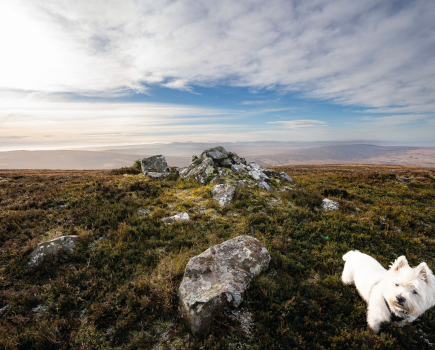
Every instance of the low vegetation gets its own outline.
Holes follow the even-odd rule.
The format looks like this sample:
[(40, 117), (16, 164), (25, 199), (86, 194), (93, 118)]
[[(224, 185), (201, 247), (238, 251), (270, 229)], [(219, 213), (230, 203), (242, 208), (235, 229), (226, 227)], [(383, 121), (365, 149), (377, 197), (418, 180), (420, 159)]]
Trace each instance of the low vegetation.
[[(173, 180), (153, 181), (128, 169), (113, 171), (0, 171), (0, 349), (7, 349), (295, 349), (431, 349), (435, 340), (435, 309), (431, 309), (410, 326), (399, 328), (394, 324), (385, 324), (380, 335), (373, 334), (366, 325), (366, 305), (353, 287), (343, 285), (340, 279), (343, 266), (342, 255), (350, 249), (356, 249), (373, 256), (385, 267), (399, 255), (405, 255), (412, 267), (424, 260), (435, 271), (435, 168), (358, 166), (294, 166), (273, 168), (288, 173), (296, 182), (292, 190), (281, 190), (284, 185), (275, 181), (276, 192), (237, 187), (234, 200), (229, 208), (221, 208), (211, 197), (211, 185), (200, 186), (193, 180)], [(272, 258), (269, 269), (253, 281), (238, 312), (230, 311), (217, 317), (204, 335), (193, 337), (178, 311), (177, 290), (189, 259), (213, 245), (243, 234), (253, 235), (268, 248)], [(80, 243), (73, 252), (62, 251), (43, 260), (33, 268), (28, 267), (29, 255), (39, 242), (63, 235), (81, 235)], [(160, 220), (178, 211), (188, 211), (191, 221), (168, 225)], [(321, 212), (321, 200), (326, 197), (340, 202), (340, 210), (333, 212)]]

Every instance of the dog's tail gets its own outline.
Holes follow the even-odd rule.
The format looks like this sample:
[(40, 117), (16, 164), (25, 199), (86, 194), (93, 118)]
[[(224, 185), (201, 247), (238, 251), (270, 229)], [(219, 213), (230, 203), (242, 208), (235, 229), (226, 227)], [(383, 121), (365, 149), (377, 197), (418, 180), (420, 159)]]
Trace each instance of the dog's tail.
[(358, 250), (352, 250), (343, 255), (342, 259), (345, 261), (347, 261), (351, 255), (352, 255), (356, 253), (360, 253), (359, 252)]

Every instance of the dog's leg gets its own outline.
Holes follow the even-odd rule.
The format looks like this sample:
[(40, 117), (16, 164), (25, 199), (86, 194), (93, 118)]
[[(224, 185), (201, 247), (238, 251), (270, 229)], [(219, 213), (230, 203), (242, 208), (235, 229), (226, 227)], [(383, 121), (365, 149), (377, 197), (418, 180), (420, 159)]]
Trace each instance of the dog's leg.
[(351, 262), (346, 262), (343, 271), (342, 276), (342, 280), (344, 284), (348, 284), (349, 285), (354, 284), (354, 278), (353, 273), (354, 275), (353, 267)]
[(379, 319), (379, 316), (377, 312), (374, 312), (370, 310), (370, 308), (369, 307), (367, 314), (367, 321), (368, 325), (374, 332), (374, 333), (378, 334), (380, 330), (380, 327), (382, 320)]

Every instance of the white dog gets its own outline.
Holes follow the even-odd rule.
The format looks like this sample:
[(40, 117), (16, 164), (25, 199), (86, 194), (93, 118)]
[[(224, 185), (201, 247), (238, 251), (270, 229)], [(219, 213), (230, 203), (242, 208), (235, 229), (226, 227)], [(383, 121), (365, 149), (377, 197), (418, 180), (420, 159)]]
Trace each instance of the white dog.
[(424, 262), (412, 269), (404, 256), (397, 258), (388, 271), (382, 267), (378, 261), (371, 257), (358, 251), (350, 251), (343, 256), (345, 264), (341, 280), (346, 284), (354, 284), (362, 298), (368, 303), (367, 322), (369, 326), (375, 333), (379, 332), (381, 323), (394, 321), (400, 326), (412, 322), (429, 308), (435, 305), (435, 278), (432, 272)]

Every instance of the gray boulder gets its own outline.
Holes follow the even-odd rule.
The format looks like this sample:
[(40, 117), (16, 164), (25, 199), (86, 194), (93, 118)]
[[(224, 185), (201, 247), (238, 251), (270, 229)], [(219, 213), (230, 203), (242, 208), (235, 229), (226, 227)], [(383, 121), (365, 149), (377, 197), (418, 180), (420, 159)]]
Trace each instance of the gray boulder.
[(247, 171), (241, 166), (236, 164), (235, 164), (234, 163), (231, 167), (231, 170), (235, 173), (243, 173)]
[(256, 238), (249, 236), (238, 236), (208, 249), (199, 255), (194, 257), (188, 262), (183, 279), (178, 291), (181, 310), (193, 333), (199, 333), (204, 331), (213, 317), (228, 306), (237, 307), (241, 304), (245, 292), (253, 278), (269, 267), (270, 255), (267, 249)]
[(247, 162), (246, 162), (245, 158), (241, 157), (240, 157), (235, 153), (229, 153), (231, 160), (232, 158), (233, 163), (237, 164), (241, 164), (246, 165)]
[(223, 184), (219, 184), (212, 187), (211, 191), (214, 199), (219, 202), (219, 203), (222, 207), (227, 206), (230, 204), (233, 198), (235, 190), (235, 187), (230, 185)]
[(185, 178), (194, 177), (201, 185), (205, 185), (207, 182), (207, 178), (215, 173), (216, 169), (213, 159), (209, 158), (205, 158), (207, 159), (203, 160), (198, 164), (195, 163), (196, 161), (180, 171), (180, 177)]
[(281, 172), (279, 175), (281, 179), (282, 180), (286, 181), (290, 183), (294, 183), (294, 181), (289, 175), (284, 172)]
[(69, 251), (74, 250), (76, 245), (78, 241), (78, 235), (68, 235), (66, 236), (59, 237), (52, 240), (40, 243), (38, 245), (33, 251), (30, 255), (31, 259), (29, 263), (30, 267), (34, 266), (37, 262), (45, 256), (55, 252), (61, 249), (65, 249)]
[(171, 172), (170, 168), (169, 168), (165, 158), (163, 155), (155, 155), (155, 156), (144, 158), (141, 161), (142, 172), (146, 175), (151, 172), (152, 173), (169, 173)]
[(222, 160), (229, 157), (229, 155), (227, 151), (221, 146), (216, 146), (218, 147), (211, 148), (207, 150), (203, 151), (200, 157), (201, 159), (205, 159), (210, 158), (214, 160)]

